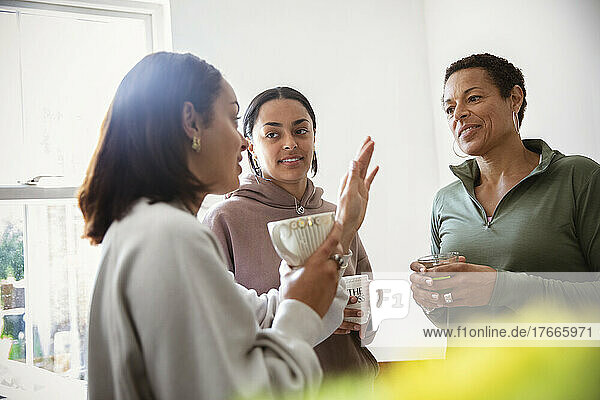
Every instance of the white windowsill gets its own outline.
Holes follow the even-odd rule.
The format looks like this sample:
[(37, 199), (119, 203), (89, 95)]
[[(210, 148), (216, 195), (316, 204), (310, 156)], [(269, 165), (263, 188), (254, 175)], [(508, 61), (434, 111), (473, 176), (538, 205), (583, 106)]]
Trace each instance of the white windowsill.
[(0, 363), (0, 395), (7, 397), (7, 400), (18, 400), (25, 399), (29, 400), (48, 399), (63, 399), (84, 400), (87, 395), (87, 385), (85, 381), (63, 377), (37, 367), (32, 367), (16, 361), (5, 360)]
[(28, 200), (47, 199), (68, 199), (75, 198), (79, 187), (62, 187), (40, 186), (18, 185), (0, 185), (0, 200)]

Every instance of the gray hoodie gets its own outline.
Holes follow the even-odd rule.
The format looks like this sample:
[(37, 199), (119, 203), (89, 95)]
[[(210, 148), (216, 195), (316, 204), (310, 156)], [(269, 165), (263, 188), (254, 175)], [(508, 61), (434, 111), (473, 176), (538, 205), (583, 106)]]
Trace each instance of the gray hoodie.
[[(214, 233), (222, 245), (229, 268), (234, 274), (237, 282), (250, 289), (254, 289), (260, 294), (279, 287), (279, 267), (281, 259), (272, 245), (267, 228), (267, 222), (297, 217), (295, 197), (282, 188), (263, 178), (248, 175), (240, 178), (241, 184), (239, 189), (227, 195), (225, 200), (213, 206), (207, 213), (203, 221)], [(361, 346), (357, 331), (346, 335), (333, 335), (314, 348), (321, 363), (325, 377), (340, 373), (352, 372), (376, 376), (378, 369), (377, 361), (367, 348)], [(305, 208), (304, 216), (336, 210), (335, 205), (322, 199), (323, 189), (315, 186), (309, 178), (306, 190), (299, 203)], [(371, 267), (366, 253), (357, 234), (351, 245), (353, 255), (344, 275), (371, 274)]]

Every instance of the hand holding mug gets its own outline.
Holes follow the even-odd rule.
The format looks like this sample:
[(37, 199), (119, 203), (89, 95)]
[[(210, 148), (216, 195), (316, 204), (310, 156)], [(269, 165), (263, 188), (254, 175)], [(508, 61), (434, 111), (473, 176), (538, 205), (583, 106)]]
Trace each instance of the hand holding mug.
[(274, 247), (279, 256), (291, 267), (297, 267), (305, 264), (308, 259), (324, 241), (334, 225), (335, 217), (333, 212), (327, 212), (311, 215), (298, 217), (282, 220), (269, 222), (267, 226)]
[[(334, 333), (340, 335), (348, 334), (352, 331), (359, 331), (361, 326), (360, 324), (355, 323), (346, 321), (346, 318), (351, 317), (360, 317), (361, 313), (361, 310), (347, 307), (344, 310), (344, 320), (339, 327)], [(357, 298), (354, 296), (350, 296), (348, 301), (348, 305), (354, 304), (357, 302)]]
[(280, 296), (284, 299), (296, 299), (306, 304), (318, 313), (321, 318), (326, 314), (335, 296), (339, 277), (339, 263), (333, 260), (332, 256), (337, 253), (342, 253), (340, 242), (342, 231), (341, 225), (335, 223), (326, 239), (306, 261), (302, 268), (293, 269), (286, 275), (281, 277)]
[(413, 297), (418, 304), (427, 310), (443, 307), (481, 306), (489, 304), (497, 276), (497, 270), (487, 266), (466, 263), (465, 257), (460, 256), (456, 261), (449, 263), (429, 268), (416, 261), (411, 264), (410, 269), (416, 272), (410, 276), (411, 286)]

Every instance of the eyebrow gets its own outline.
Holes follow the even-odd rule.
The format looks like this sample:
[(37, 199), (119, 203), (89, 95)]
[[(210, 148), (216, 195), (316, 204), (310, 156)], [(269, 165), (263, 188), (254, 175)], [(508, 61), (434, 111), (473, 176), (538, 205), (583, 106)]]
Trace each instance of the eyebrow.
[[(479, 87), (471, 87), (463, 92), (463, 94), (467, 94), (471, 91), (478, 89), (482, 89)], [(444, 105), (452, 101), (449, 99), (447, 99), (443, 101)]]
[[(262, 127), (267, 126), (284, 127), (282, 126), (284, 125), (278, 122), (268, 122), (263, 125), (264, 126)], [(306, 118), (302, 118), (292, 122), (292, 125), (296, 125), (300, 124), (304, 122), (309, 122)]]
[(268, 122), (264, 124), (263, 127), (266, 126), (273, 126), (278, 127), (282, 127), (284, 126), (280, 123), (276, 122)]
[(309, 122), (306, 118), (303, 118), (296, 120), (291, 124), (293, 125), (297, 125), (303, 122)]

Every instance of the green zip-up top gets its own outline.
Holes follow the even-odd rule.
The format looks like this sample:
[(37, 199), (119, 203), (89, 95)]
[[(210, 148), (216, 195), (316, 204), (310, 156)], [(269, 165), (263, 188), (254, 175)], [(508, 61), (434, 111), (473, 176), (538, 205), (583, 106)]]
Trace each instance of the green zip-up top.
[(480, 177), (479, 167), (475, 159), (469, 159), (460, 165), (449, 167), (459, 180), (441, 189), (434, 199), (431, 226), (433, 253), (457, 251), (464, 255), (469, 263), (491, 266), (499, 271), (514, 272), (499, 274), (490, 305), (517, 310), (533, 295), (563, 296), (572, 286), (580, 299), (582, 290), (589, 290), (588, 295), (595, 299), (600, 298), (597, 282), (574, 284), (562, 281), (554, 281), (516, 272), (600, 272), (600, 165), (591, 159), (581, 156), (566, 156), (556, 150), (552, 150), (544, 141), (537, 139), (527, 139), (522, 141), (526, 148), (541, 155), (541, 163), (502, 198), (489, 222), (484, 209), (476, 198), (474, 188)]

